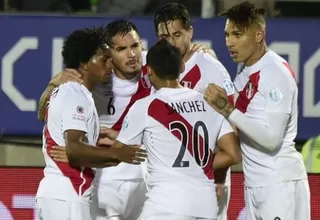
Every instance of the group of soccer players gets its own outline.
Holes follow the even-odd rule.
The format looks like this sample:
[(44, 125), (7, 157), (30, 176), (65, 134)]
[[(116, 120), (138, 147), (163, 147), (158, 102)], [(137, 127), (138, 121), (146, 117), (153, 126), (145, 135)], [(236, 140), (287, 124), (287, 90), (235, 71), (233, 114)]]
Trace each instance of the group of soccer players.
[(285, 60), (267, 48), (265, 40), (266, 26), (264, 11), (245, 1), (230, 8), (224, 15), (226, 19), (225, 32), (226, 45), (234, 62), (240, 65), (239, 71), (233, 83), (224, 66), (217, 60), (213, 53), (202, 47), (192, 44), (193, 29), (188, 12), (183, 5), (174, 3), (164, 5), (155, 13), (154, 26), (159, 41), (146, 52), (142, 48), (139, 32), (134, 24), (126, 20), (116, 20), (104, 27), (75, 30), (65, 41), (62, 54), (66, 69), (51, 80), (40, 100), (39, 119), (46, 121), (43, 131), (43, 152), (46, 164), (44, 175), (37, 193), (37, 206), (40, 219), (49, 220), (100, 220), (104, 219), (111, 220), (226, 220), (230, 193), (230, 166), (242, 162), (245, 178), (246, 219), (280, 220), (310, 220), (310, 194), (306, 171), (300, 154), (296, 151), (294, 141), (297, 131), (297, 87), (294, 74)]

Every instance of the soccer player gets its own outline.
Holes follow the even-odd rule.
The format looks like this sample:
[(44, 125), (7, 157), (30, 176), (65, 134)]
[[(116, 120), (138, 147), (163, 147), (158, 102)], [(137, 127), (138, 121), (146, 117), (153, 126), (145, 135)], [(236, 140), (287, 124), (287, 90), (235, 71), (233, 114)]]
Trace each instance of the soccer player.
[[(145, 77), (146, 72), (144, 67), (145, 61), (145, 55), (143, 55), (142, 46), (139, 32), (134, 24), (126, 20), (115, 20), (107, 25), (106, 29), (107, 33), (106, 41), (110, 47), (110, 55), (112, 60), (113, 72), (114, 74), (109, 84), (98, 86), (94, 93), (94, 97), (100, 118), (100, 122), (104, 128), (111, 128), (116, 131), (120, 130), (125, 116), (132, 105), (138, 100), (149, 95), (151, 91), (151, 86)], [(99, 176), (96, 180), (95, 184), (96, 188), (93, 202), (97, 201), (97, 205), (93, 203), (92, 209), (93, 219), (137, 219), (141, 211), (146, 198), (146, 189), (141, 167), (123, 163), (115, 167), (97, 170)]]
[[(102, 127), (101, 130), (105, 130), (104, 127), (112, 128), (116, 131), (120, 130), (124, 116), (135, 101), (150, 94), (150, 87), (144, 77), (143, 66), (145, 62), (145, 55), (143, 55), (140, 37), (136, 26), (132, 23), (126, 20), (115, 20), (106, 26), (106, 42), (110, 48), (111, 65), (113, 74), (110, 82), (98, 85), (93, 92), (93, 96), (99, 117), (100, 123)], [(118, 219), (122, 218), (131, 219), (135, 219), (139, 216), (145, 200), (145, 183), (142, 176), (141, 167), (127, 164), (121, 164), (116, 167), (105, 169), (98, 169), (95, 181), (92, 199), (92, 219)], [(77, 77), (78, 71), (70, 69), (60, 74), (51, 81), (53, 85), (58, 85), (62, 83), (66, 80), (73, 80), (80, 81)], [(56, 161), (67, 162), (65, 155), (64, 148), (56, 147), (56, 150), (52, 150), (51, 155)], [(45, 103), (47, 92), (51, 89), (49, 84), (47, 89), (43, 94), (40, 101), (41, 106)], [(40, 106), (39, 113), (43, 112)], [(72, 74), (68, 73), (72, 70)]]
[[(190, 57), (189, 52), (192, 44), (191, 42), (193, 34), (193, 28), (192, 28), (190, 16), (187, 10), (183, 5), (176, 3), (170, 3), (163, 6), (156, 11), (154, 19), (154, 26), (158, 39), (166, 39), (175, 46), (179, 48), (183, 56), (184, 62), (186, 62), (185, 69), (180, 75), (179, 79), (180, 79), (182, 85), (195, 90), (204, 94), (205, 89), (209, 83), (214, 83), (225, 89), (229, 97), (230, 102), (233, 103), (233, 98), (234, 90), (232, 82), (228, 73), (224, 66), (216, 59), (209, 54), (200, 51), (193, 53)], [(218, 220), (226, 220), (230, 196), (230, 187), (231, 183), (230, 176), (230, 169), (215, 170), (218, 200), (218, 205), (219, 209), (218, 216)]]
[[(121, 131), (112, 147), (125, 147), (129, 145), (135, 145), (144, 144), (148, 154), (148, 172), (147, 185), (149, 190), (147, 195), (148, 199), (145, 204), (139, 220), (154, 220), (173, 219), (177, 220), (216, 219), (217, 209), (216, 211), (217, 201), (213, 179), (213, 168), (223, 168), (238, 163), (242, 159), (238, 139), (229, 123), (219, 114), (211, 109), (204, 100), (202, 94), (180, 85), (179, 76), (183, 66), (182, 55), (179, 50), (163, 38), (155, 44), (149, 51), (147, 55), (147, 68), (151, 83), (157, 91), (149, 96), (135, 102), (126, 116)], [(221, 151), (213, 158), (213, 152), (217, 144)]]
[[(37, 206), (40, 219), (49, 220), (54, 220), (58, 219), (65, 220), (86, 220), (91, 219), (90, 214), (90, 199), (92, 188), (92, 183), (95, 175), (92, 167), (107, 167), (117, 165), (122, 161), (134, 164), (139, 164), (143, 160), (144, 150), (137, 148), (97, 148), (96, 144), (99, 134), (99, 120), (92, 94), (96, 84), (106, 82), (110, 78), (110, 74), (107, 68), (108, 55), (105, 40), (105, 30), (102, 28), (76, 30), (68, 37), (64, 43), (62, 54), (65, 65), (69, 68), (76, 68), (81, 75), (83, 83), (71, 82), (65, 83), (54, 89), (50, 97), (50, 101), (47, 106), (46, 115), (46, 123), (43, 130), (43, 152), (46, 165), (44, 172), (44, 177), (40, 182), (37, 194)], [(65, 163), (56, 162), (49, 156), (49, 152), (54, 145), (58, 145), (65, 146), (69, 164)]]
[(205, 97), (208, 103), (238, 128), (241, 146), (245, 179), (245, 191), (246, 219), (251, 220), (261, 219), (284, 220), (310, 220), (310, 194), (307, 176), (301, 155), (295, 148), (294, 140), (297, 133), (297, 123), (298, 113), (297, 108), (298, 90), (295, 79), (295, 75), (286, 61), (277, 54), (267, 48), (265, 39), (266, 31), (266, 22), (263, 9), (257, 9), (253, 3), (244, 2), (230, 8), (224, 15), (226, 16), (225, 33), (226, 45), (234, 62), (243, 64), (243, 68), (234, 80), (234, 84), (236, 92), (235, 107), (228, 103), (226, 93), (216, 85), (211, 85), (206, 89)]

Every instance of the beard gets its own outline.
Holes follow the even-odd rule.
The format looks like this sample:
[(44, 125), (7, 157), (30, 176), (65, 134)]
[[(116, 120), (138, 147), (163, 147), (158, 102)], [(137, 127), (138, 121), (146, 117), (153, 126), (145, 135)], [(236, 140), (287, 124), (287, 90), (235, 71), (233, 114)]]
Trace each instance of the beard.
[(123, 68), (118, 65), (114, 63), (113, 65), (114, 67), (114, 73), (117, 75), (121, 75), (125, 77), (125, 78), (129, 77), (127, 78), (133, 78), (138, 75), (141, 74), (142, 70), (142, 66), (141, 65), (135, 70), (133, 70), (129, 71), (124, 68)]

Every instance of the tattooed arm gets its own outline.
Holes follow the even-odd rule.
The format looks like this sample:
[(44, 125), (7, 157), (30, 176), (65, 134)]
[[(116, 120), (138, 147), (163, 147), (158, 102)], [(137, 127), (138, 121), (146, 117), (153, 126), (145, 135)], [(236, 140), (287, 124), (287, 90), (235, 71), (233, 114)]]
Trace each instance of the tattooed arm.
[(281, 145), (281, 141), (283, 137), (287, 123), (289, 119), (289, 114), (284, 112), (266, 111), (266, 123), (261, 123), (249, 117), (238, 110), (233, 106), (228, 101), (225, 91), (221, 88), (213, 84), (211, 84), (206, 90), (204, 97), (208, 104), (218, 112), (224, 116), (244, 134), (254, 142), (257, 144), (252, 146), (253, 147), (258, 150), (266, 153), (276, 151)]

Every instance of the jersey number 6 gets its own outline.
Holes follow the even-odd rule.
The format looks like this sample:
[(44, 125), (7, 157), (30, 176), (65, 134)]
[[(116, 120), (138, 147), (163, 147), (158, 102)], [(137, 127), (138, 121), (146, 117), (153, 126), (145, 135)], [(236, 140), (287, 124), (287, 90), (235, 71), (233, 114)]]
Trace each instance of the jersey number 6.
[[(205, 124), (201, 121), (197, 121), (194, 126), (191, 133), (188, 131), (187, 127), (183, 122), (179, 121), (175, 121), (169, 125), (171, 133), (174, 131), (178, 131), (181, 136), (181, 145), (179, 153), (173, 164), (173, 167), (190, 167), (189, 161), (183, 161), (184, 156), (187, 148), (191, 154), (193, 154), (197, 164), (201, 167), (205, 167), (209, 161), (210, 156), (209, 141), (209, 137), (207, 128)], [(199, 135), (199, 129), (201, 128), (203, 132), (203, 137)]]
[(115, 113), (115, 108), (113, 104), (113, 99), (115, 98), (111, 97), (109, 100), (107, 107), (107, 113), (110, 115), (114, 115)]

